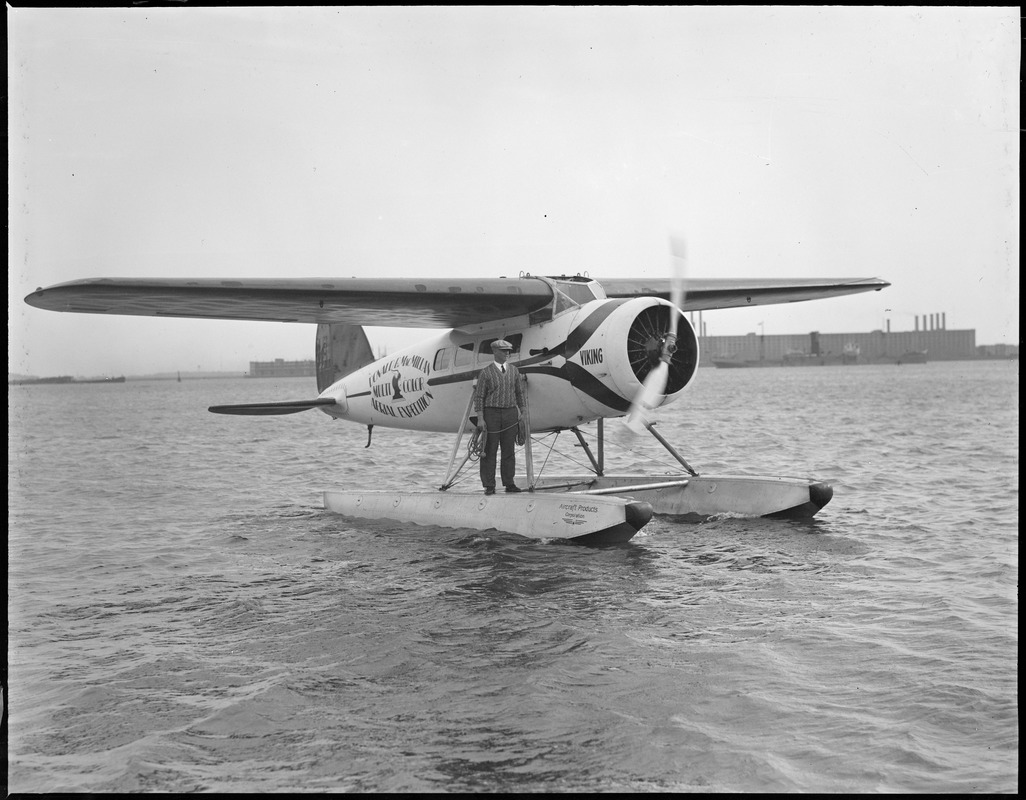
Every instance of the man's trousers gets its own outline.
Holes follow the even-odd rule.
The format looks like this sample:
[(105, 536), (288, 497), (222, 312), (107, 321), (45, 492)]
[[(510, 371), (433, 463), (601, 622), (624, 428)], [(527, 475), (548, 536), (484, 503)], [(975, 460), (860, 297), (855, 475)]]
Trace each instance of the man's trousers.
[(502, 484), (506, 487), (514, 485), (516, 465), (515, 450), (519, 419), (519, 411), (516, 407), (508, 408), (484, 407), (483, 413), (487, 434), (480, 462), (480, 474), (482, 485), (486, 488), (495, 488), (496, 453), (501, 447), (500, 473)]

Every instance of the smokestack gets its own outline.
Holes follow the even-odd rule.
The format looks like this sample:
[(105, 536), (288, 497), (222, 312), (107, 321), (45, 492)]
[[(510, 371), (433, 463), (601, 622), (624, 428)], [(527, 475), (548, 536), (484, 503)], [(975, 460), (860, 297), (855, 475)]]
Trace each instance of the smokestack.
[(886, 320), (886, 332), (889, 333), (891, 332), (890, 325), (890, 319)]
[(942, 330), (946, 330), (946, 312), (942, 312), (941, 317), (942, 317), (942, 321), (941, 326)]
[(917, 314), (915, 317), (915, 331), (918, 332), (919, 330), (919, 317)]

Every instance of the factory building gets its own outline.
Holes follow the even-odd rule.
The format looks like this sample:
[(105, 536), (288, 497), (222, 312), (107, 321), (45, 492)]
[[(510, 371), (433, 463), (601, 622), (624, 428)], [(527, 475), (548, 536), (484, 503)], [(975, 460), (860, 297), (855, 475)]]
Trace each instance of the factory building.
[(312, 377), (316, 375), (316, 366), (314, 360), (287, 361), (281, 359), (268, 362), (250, 362), (247, 377), (255, 378), (268, 377)]
[(959, 360), (994, 357), (1018, 357), (1018, 347), (1002, 346), (1000, 355), (990, 352), (994, 348), (977, 348), (975, 329), (951, 330), (946, 329), (946, 313), (915, 316), (915, 328), (909, 331), (892, 331), (888, 320), (885, 329), (861, 333), (823, 333), (816, 331), (802, 334), (770, 335), (749, 334), (742, 336), (701, 336), (701, 366), (766, 365), (794, 366), (823, 364), (922, 363), (926, 361)]
[(829, 333), (811, 332), (806, 334), (772, 335), (763, 336), (753, 333), (742, 336), (707, 336), (700, 339), (701, 365), (711, 365), (713, 359), (733, 358), (746, 361), (764, 360), (783, 364), (789, 361), (797, 362), (805, 358), (848, 360), (852, 363), (894, 362), (913, 353), (922, 354), (930, 361), (975, 359), (977, 354), (974, 329), (963, 330), (942, 330), (911, 332), (887, 332), (879, 330), (866, 333)]

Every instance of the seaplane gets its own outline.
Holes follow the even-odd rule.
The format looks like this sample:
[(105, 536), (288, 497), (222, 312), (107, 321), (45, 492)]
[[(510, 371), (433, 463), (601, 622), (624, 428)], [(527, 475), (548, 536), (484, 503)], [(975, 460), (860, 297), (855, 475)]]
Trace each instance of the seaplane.
[[(77, 280), (37, 289), (24, 299), (32, 307), (63, 312), (301, 323), (315, 324), (316, 397), (208, 407), (214, 414), (285, 415), (311, 410), (367, 427), (369, 447), (374, 426), (447, 434), (454, 438), (446, 472), (438, 484), (418, 490), (337, 488), (323, 491), (324, 508), (346, 517), (518, 534), (527, 538), (599, 545), (627, 542), (656, 515), (698, 520), (727, 515), (781, 518), (811, 518), (830, 501), (834, 489), (824, 481), (786, 477), (702, 474), (657, 430), (657, 411), (678, 401), (695, 379), (699, 363), (699, 340), (688, 312), (803, 301), (880, 290), (890, 285), (880, 278), (830, 279), (685, 279), (683, 241), (671, 237), (671, 270), (664, 279), (593, 279), (585, 275), (532, 275), (478, 279), (316, 278), (260, 279), (154, 279), (108, 278)], [(508, 341), (525, 387), (525, 406), (520, 422), (526, 492), (485, 495), (480, 486), (464, 489), (465, 472), (481, 453), (472, 399), (475, 381), (492, 359), (491, 342)], [(680, 465), (670, 472), (638, 474), (606, 471), (604, 422), (619, 417), (635, 437), (650, 434)], [(589, 461), (582, 474), (545, 475), (536, 465), (532, 448), (569, 432)], [(378, 359), (372, 352), (365, 327), (436, 328), (445, 331)], [(594, 423), (596, 431), (589, 441), (581, 429)]]

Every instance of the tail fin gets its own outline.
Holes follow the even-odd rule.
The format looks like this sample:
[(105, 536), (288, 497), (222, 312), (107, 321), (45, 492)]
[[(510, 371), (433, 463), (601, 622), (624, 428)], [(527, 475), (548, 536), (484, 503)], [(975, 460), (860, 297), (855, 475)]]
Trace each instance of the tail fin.
[(339, 379), (368, 364), (375, 360), (369, 342), (362, 326), (333, 323), (322, 323), (317, 326), (315, 350), (318, 392), (322, 391)]

